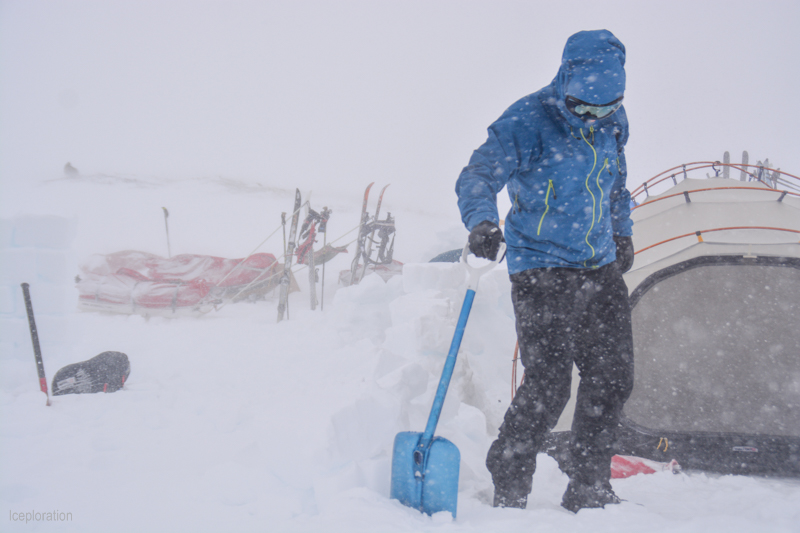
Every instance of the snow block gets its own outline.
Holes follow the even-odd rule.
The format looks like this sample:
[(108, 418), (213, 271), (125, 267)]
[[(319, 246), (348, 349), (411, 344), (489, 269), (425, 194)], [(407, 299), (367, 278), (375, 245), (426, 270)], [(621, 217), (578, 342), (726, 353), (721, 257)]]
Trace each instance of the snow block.
[(75, 235), (75, 221), (57, 216), (42, 216), (25, 215), (12, 218), (13, 234), (12, 247), (42, 248), (47, 249), (65, 250), (69, 248)]
[(339, 462), (378, 457), (387, 452), (387, 446), (399, 429), (398, 421), (401, 405), (397, 398), (385, 392), (376, 391), (368, 396), (359, 399), (335, 413), (331, 418), (331, 425), (329, 430), (330, 452)]
[(13, 249), (0, 250), (0, 285), (18, 285), (23, 282), (34, 283), (39, 282), (63, 284), (67, 285), (71, 284), (71, 277), (67, 267), (67, 259), (66, 254), (60, 251), (40, 250), (28, 248), (24, 249)]
[(403, 274), (403, 287), (406, 294), (431, 289), (435, 289), (443, 291), (462, 289), (466, 285), (467, 271), (461, 263), (419, 263), (404, 265)]
[(0, 315), (7, 314), (15, 314), (15, 299), (13, 291), (11, 286), (2, 285), (4, 286), (0, 286)]
[[(74, 288), (62, 284), (50, 283), (37, 283), (31, 285), (30, 289), (33, 308), (34, 308), (35, 316), (51, 314), (62, 314), (68, 309), (74, 309), (76, 300)], [(15, 314), (26, 314), (24, 301), (21, 289), (18, 289), (19, 293), (17, 303), (15, 310)]]
[(402, 296), (391, 302), (390, 306), (393, 328), (409, 323), (413, 325), (413, 329), (416, 349), (423, 352), (436, 351), (446, 353), (454, 331), (453, 312), (453, 307), (450, 299), (445, 297), (441, 292), (434, 290), (427, 290)]
[(27, 319), (19, 318), (15, 316), (4, 316), (0, 323), (0, 360), (4, 361), (13, 360), (19, 360), (32, 361), (32, 346)]
[(13, 222), (8, 219), (0, 219), (0, 249), (4, 249), (12, 247), (13, 237)]
[[(75, 307), (76, 294), (74, 288), (63, 284), (37, 282), (31, 284), (31, 295), (34, 312), (37, 319), (41, 315), (62, 315)], [(24, 319), (27, 315), (22, 291), (19, 284), (0, 285), (0, 315), (4, 318), (11, 316)]]
[(72, 284), (72, 272), (69, 265), (71, 243), (75, 235), (76, 221), (62, 217), (25, 215), (0, 220), (0, 294), (0, 315), (22, 317), (26, 314), (20, 286), (22, 282), (31, 283), (35, 314), (64, 314), (74, 309), (75, 296)]
[(24, 282), (32, 283), (35, 281), (37, 260), (37, 254), (36, 250), (30, 249), (6, 249), (0, 251), (0, 284), (5, 285), (18, 285)]
[(383, 376), (375, 382), (382, 389), (390, 393), (397, 398), (402, 406), (406, 405), (415, 398), (425, 393), (428, 387), (428, 372), (418, 364), (414, 363), (410, 363), (398, 369)]
[(41, 282), (67, 285), (72, 283), (68, 273), (66, 253), (59, 251), (38, 250), (35, 257), (36, 265), (36, 277)]
[(433, 289), (428, 289), (401, 296), (390, 303), (391, 316), (393, 325), (397, 325), (412, 322), (422, 314), (445, 317), (452, 314), (452, 306), (450, 300), (444, 296), (441, 292)]

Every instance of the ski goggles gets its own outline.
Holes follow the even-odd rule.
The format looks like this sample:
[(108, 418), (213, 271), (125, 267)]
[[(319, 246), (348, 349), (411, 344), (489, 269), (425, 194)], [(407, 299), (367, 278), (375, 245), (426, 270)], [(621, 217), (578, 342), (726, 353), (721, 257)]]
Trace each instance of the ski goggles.
[(568, 95), (565, 100), (566, 107), (572, 114), (582, 119), (600, 119), (609, 116), (618, 110), (622, 104), (623, 96), (607, 104), (597, 105), (590, 104)]

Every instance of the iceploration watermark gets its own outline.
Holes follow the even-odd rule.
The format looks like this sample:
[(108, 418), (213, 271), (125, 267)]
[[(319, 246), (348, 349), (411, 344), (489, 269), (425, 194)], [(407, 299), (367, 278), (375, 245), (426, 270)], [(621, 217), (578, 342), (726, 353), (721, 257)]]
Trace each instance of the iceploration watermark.
[(12, 512), (10, 509), (9, 513), (10, 521), (21, 522), (41, 522), (46, 521), (51, 522), (68, 521), (72, 521), (72, 512), (63, 512), (58, 510), (46, 512), (35, 511), (17, 512)]

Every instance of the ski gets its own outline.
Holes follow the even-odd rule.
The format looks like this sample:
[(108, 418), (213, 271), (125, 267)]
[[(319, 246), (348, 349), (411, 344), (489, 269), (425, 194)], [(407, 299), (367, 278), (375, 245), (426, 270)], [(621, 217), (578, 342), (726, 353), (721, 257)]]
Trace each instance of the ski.
[(747, 170), (749, 162), (749, 155), (747, 151), (743, 151), (742, 156), (742, 160), (740, 177), (740, 181), (747, 181), (748, 172)]
[(31, 336), (39, 381), (41, 391), (45, 393), (47, 397), (46, 405), (51, 406), (47, 384), (38, 335), (38, 331), (36, 325), (30, 296), (28, 283), (22, 283), (21, 285), (25, 302)]
[(364, 247), (367, 230), (367, 225), (369, 218), (367, 211), (367, 206), (370, 190), (374, 183), (373, 181), (366, 187), (363, 200), (359, 231), (355, 256), (351, 265), (350, 285), (357, 283), (357, 272), (360, 258), (364, 255), (365, 251)]
[[(319, 228), (319, 232), (323, 234), (323, 253), (327, 246), (327, 223), (331, 215), (331, 210), (324, 206), (320, 216), (321, 220)], [(324, 310), (324, 300), (325, 266), (326, 261), (323, 257), (322, 266), (321, 291), (320, 298), (320, 309)]]
[(295, 201), (291, 224), (289, 232), (289, 239), (284, 257), (284, 270), (280, 280), (280, 295), (277, 320), (279, 322), (283, 320), (285, 313), (288, 319), (288, 299), (290, 280), (291, 265), (295, 244), (299, 215), (301, 204), (301, 195), (299, 189), (296, 189)]
[[(378, 231), (378, 235), (380, 242), (378, 250), (377, 259), (375, 260), (368, 258), (369, 264), (382, 265), (387, 265), (393, 262), (393, 250), (395, 230), (395, 222), (391, 214), (387, 212), (386, 219), (382, 221), (375, 221), (375, 227)], [(391, 235), (391, 242), (388, 240)]]
[(361, 280), (365, 276), (372, 250), (372, 246), (377, 228), (377, 223), (379, 219), (380, 211), (383, 197), (386, 190), (390, 184), (386, 184), (380, 192), (374, 217), (375, 224), (372, 225), (372, 230), (366, 244), (364, 264), (361, 276), (360, 275)]
[(311, 310), (315, 310), (318, 302), (317, 298), (316, 287), (317, 276), (314, 251), (313, 246), (316, 241), (317, 229), (317, 224), (321, 223), (322, 219), (320, 214), (313, 210), (307, 202), (307, 215), (300, 231), (300, 239), (304, 241), (298, 246), (296, 253), (298, 264), (307, 264), (309, 272), (310, 306)]
[(309, 280), (310, 306), (311, 311), (316, 310), (317, 303), (316, 280), (316, 271), (315, 260), (313, 250), (313, 244), (314, 240), (312, 237), (312, 246), (310, 246), (309, 251), (307, 255)]
[(723, 178), (728, 179), (730, 178), (730, 153), (727, 151), (725, 151), (723, 157)]

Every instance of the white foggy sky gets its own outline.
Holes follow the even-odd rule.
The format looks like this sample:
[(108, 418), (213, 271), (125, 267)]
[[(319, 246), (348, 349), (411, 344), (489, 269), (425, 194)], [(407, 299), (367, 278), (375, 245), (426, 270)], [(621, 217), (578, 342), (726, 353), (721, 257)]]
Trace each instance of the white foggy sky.
[(578, 30), (608, 28), (626, 45), (628, 84), (625, 103), (632, 129), (628, 147), (629, 189), (670, 166), (697, 160), (720, 159), (727, 148), (736, 162), (745, 148), (753, 161), (766, 158), (788, 172), (800, 173), (800, 145), (795, 108), (800, 85), (800, 2), (794, 1), (616, 1), (276, 1), (248, 2), (1, 0), (0, 11), (0, 215), (16, 215), (14, 197), (22, 184), (60, 177), (64, 162), (70, 161), (83, 172), (166, 177), (223, 176), (290, 188), (340, 189), (358, 196), (367, 182), (391, 183), (397, 196), (414, 199), (424, 189), (427, 208), (441, 201), (454, 209), (454, 182), (474, 149), (485, 140), (486, 127), (515, 100), (548, 84), (556, 73), (566, 38)]

